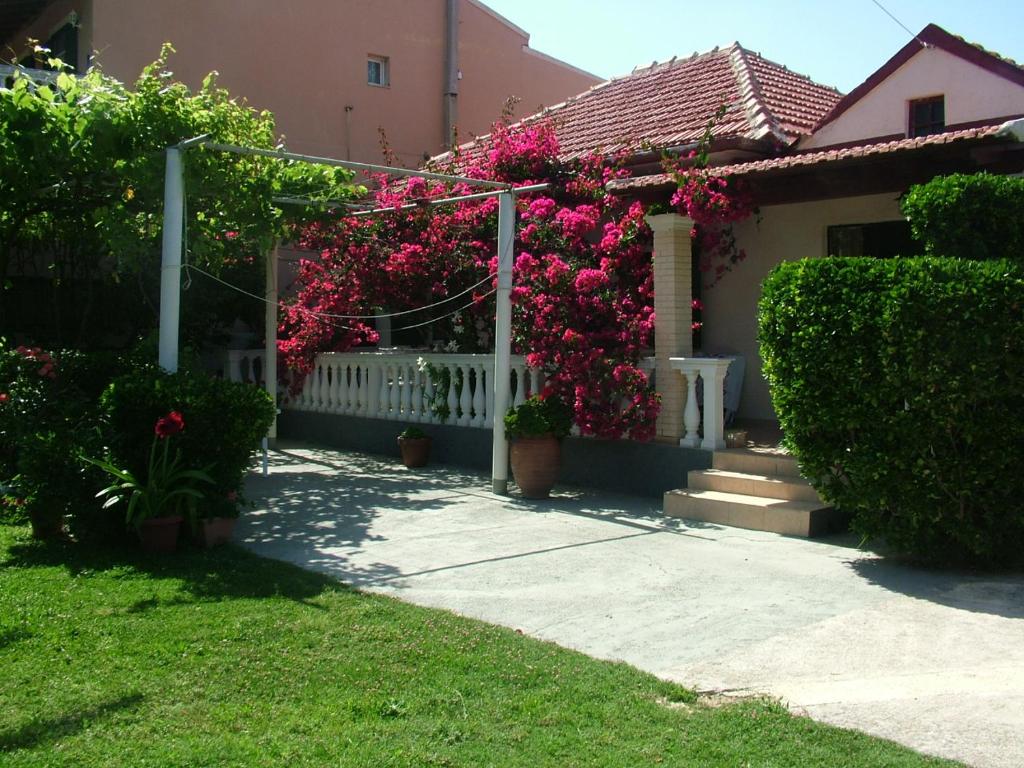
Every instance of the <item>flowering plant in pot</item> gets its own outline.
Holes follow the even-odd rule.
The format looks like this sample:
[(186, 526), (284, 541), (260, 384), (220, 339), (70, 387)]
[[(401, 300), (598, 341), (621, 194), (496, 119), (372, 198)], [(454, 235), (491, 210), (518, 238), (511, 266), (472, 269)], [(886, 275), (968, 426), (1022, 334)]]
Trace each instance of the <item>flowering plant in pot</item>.
[(422, 430), (417, 427), (409, 426), (399, 435), (398, 441), (403, 463), (408, 468), (424, 467), (428, 463), (431, 444), (431, 438)]
[(531, 397), (517, 407), (509, 409), (504, 418), (506, 433), (511, 440), (510, 456), (513, 476), (524, 498), (547, 498), (555, 483), (560, 466), (561, 439), (569, 434), (572, 424), (571, 410), (558, 396), (539, 394)]
[(127, 499), (126, 524), (137, 529), (144, 548), (150, 551), (175, 551), (184, 512), (194, 517), (197, 502), (205, 498), (201, 485), (212, 485), (213, 481), (207, 471), (182, 466), (181, 449), (176, 449), (172, 457), (170, 450), (173, 437), (184, 431), (185, 423), (180, 412), (172, 411), (155, 422), (146, 477), (138, 477), (129, 470), (120, 468), (108, 459), (94, 459), (83, 457), (85, 461), (101, 469), (115, 481), (99, 492), (96, 497), (106, 497), (105, 508)]

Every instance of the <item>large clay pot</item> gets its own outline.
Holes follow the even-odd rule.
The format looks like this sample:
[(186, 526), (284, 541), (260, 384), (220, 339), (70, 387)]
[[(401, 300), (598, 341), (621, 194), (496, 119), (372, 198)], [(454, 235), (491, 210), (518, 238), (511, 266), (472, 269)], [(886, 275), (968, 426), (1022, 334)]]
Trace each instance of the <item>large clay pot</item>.
[(198, 542), (205, 548), (211, 548), (229, 542), (232, 537), (237, 517), (213, 517), (198, 520)]
[(143, 549), (148, 552), (161, 553), (168, 553), (176, 551), (179, 532), (183, 518), (179, 515), (151, 518), (142, 522), (138, 529), (139, 536)]
[(427, 437), (419, 438), (398, 437), (398, 443), (400, 448), (403, 464), (409, 468), (416, 468), (426, 466), (428, 462), (431, 444), (431, 438)]
[(549, 435), (535, 437), (520, 437), (512, 440), (510, 456), (513, 475), (523, 497), (534, 499), (548, 498), (551, 490), (555, 484), (559, 472), (561, 444), (559, 439)]

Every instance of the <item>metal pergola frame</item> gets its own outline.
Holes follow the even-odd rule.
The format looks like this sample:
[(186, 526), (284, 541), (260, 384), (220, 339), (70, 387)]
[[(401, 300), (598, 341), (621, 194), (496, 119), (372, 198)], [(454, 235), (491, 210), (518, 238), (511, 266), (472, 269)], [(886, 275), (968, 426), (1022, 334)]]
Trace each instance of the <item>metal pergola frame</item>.
[[(194, 147), (245, 155), (254, 155), (401, 177), (416, 177), (483, 188), (487, 191), (445, 198), (432, 199), (397, 207), (364, 209), (335, 202), (328, 205), (358, 208), (352, 215), (365, 216), (419, 207), (454, 203), (498, 196), (498, 263), (496, 300), (493, 433), (492, 452), (492, 489), (495, 494), (508, 495), (508, 450), (504, 422), (510, 399), (511, 353), (511, 295), (515, 225), (515, 196), (546, 189), (547, 183), (518, 187), (508, 183), (292, 153), (282, 150), (271, 150), (216, 143), (203, 135), (166, 148), (159, 326), (159, 365), (170, 373), (178, 369), (182, 256), (184, 224), (184, 196), (183, 153)], [(277, 248), (267, 256), (265, 298), (265, 389), (277, 403)], [(273, 201), (284, 204), (317, 204), (316, 200), (283, 196)], [(276, 437), (276, 418), (267, 436)]]

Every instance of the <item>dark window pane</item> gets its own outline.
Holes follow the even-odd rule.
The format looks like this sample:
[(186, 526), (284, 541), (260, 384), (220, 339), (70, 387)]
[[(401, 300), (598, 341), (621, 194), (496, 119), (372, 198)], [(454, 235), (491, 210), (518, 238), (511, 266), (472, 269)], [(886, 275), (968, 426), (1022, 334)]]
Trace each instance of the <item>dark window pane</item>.
[(878, 258), (915, 255), (923, 250), (912, 237), (909, 222), (905, 221), (892, 221), (866, 224), (835, 226), (828, 227), (828, 255), (837, 256), (872, 256)]

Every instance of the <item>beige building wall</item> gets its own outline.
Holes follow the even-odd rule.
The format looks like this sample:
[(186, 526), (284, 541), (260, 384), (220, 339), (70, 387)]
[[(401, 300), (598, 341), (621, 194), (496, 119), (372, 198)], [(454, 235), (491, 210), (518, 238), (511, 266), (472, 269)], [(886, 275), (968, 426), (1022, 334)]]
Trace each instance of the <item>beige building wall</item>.
[(821, 147), (877, 137), (908, 134), (909, 101), (943, 95), (946, 125), (954, 125), (1024, 113), (1024, 87), (1010, 81), (938, 48), (927, 48), (920, 51), (871, 91), (837, 118), (800, 143), (800, 149)]
[(745, 357), (746, 367), (740, 409), (740, 415), (747, 418), (776, 419), (767, 385), (761, 372), (761, 362), (758, 349), (756, 308), (761, 294), (761, 284), (772, 268), (783, 261), (826, 256), (827, 247), (827, 228), (833, 225), (859, 224), (902, 219), (896, 193), (846, 198), (823, 201), (762, 207), (760, 224), (751, 219), (736, 225), (737, 246), (746, 250), (748, 256), (715, 286), (703, 291), (704, 304), (702, 338), (703, 352), (715, 354), (738, 353)]
[[(218, 70), (220, 84), (255, 107), (273, 111), (290, 150), (373, 162), (381, 160), (379, 128), (383, 128), (400, 164), (414, 167), (444, 149), (445, 0), (134, 0), (59, 0), (8, 45), (19, 48), (26, 37), (47, 38), (72, 9), (80, 15), (80, 67), (91, 50), (104, 71), (129, 83), (158, 55), (162, 42), (172, 41), (177, 51), (168, 64), (177, 78), (195, 88), (210, 70)], [(486, 133), (510, 95), (522, 98), (521, 115), (537, 106), (557, 103), (598, 83), (600, 79), (528, 49), (528, 35), (475, 0), (460, 0), (458, 128), (460, 138)], [(383, 87), (367, 84), (367, 56), (388, 57), (390, 85)]]

